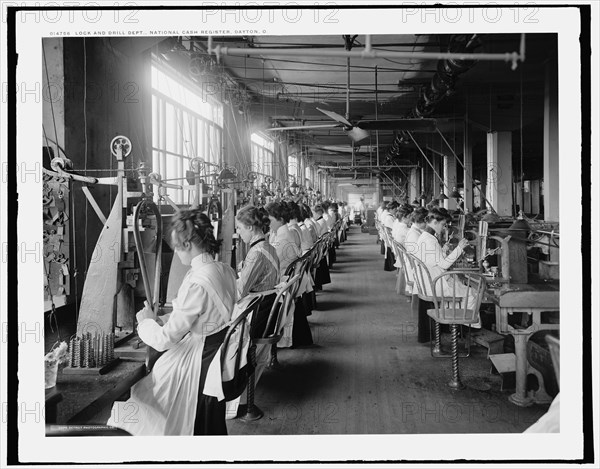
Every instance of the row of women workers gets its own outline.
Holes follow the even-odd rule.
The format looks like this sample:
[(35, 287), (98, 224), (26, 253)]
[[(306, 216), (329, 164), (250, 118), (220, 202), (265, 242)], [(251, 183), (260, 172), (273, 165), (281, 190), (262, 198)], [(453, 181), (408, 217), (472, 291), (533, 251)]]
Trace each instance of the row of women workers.
[[(383, 207), (378, 216), (383, 229), (389, 229), (393, 240), (404, 247), (406, 252), (422, 261), (429, 271), (432, 280), (452, 268), (453, 264), (463, 255), (465, 247), (470, 243), (464, 238), (460, 239), (454, 249), (450, 249), (450, 243), (443, 243), (443, 234), (448, 229), (452, 219), (451, 214), (444, 208), (433, 206), (426, 208), (393, 202), (386, 207)], [(444, 277), (438, 287), (436, 294), (455, 295), (466, 299), (468, 308), (472, 307), (476, 298), (471, 294), (467, 294), (467, 286), (460, 283), (454, 285), (451, 279)], [(385, 270), (393, 270), (397, 268), (400, 276), (404, 277), (403, 267), (407, 269), (406, 274), (409, 280), (414, 279), (409, 265), (403, 266), (397, 259), (395, 264), (393, 254), (387, 249), (386, 254)], [(423, 324), (419, 324), (419, 341), (425, 341), (429, 340), (428, 328)], [(416, 293), (416, 286), (413, 286), (413, 300), (417, 302)], [(426, 284), (427, 293), (431, 294), (431, 287)], [(481, 328), (480, 322), (470, 327)]]
[[(268, 293), (263, 302), (251, 325), (251, 334), (258, 335), (264, 329), (276, 286), (282, 282), (287, 267), (304, 252), (311, 248), (318, 238), (335, 225), (328, 220), (335, 219), (335, 206), (326, 219), (321, 204), (310, 210), (306, 205), (274, 201), (264, 209), (252, 206), (243, 207), (236, 216), (236, 229), (242, 239), (248, 246), (248, 252), (238, 272), (214, 258), (220, 247), (220, 240), (215, 240), (211, 220), (200, 209), (181, 210), (175, 214), (171, 228), (172, 246), (183, 264), (190, 266), (172, 303), (172, 313), (157, 317), (148, 304), (136, 314), (138, 336), (149, 346), (163, 353), (155, 363), (150, 373), (132, 387), (130, 398), (125, 402), (115, 402), (107, 425), (123, 428), (133, 435), (226, 435), (226, 403), (222, 395), (220, 373), (209, 373), (213, 359), (219, 360), (218, 351), (223, 342), (237, 301), (251, 294)], [(304, 319), (305, 327), (294, 346), (312, 343), (305, 310)]]

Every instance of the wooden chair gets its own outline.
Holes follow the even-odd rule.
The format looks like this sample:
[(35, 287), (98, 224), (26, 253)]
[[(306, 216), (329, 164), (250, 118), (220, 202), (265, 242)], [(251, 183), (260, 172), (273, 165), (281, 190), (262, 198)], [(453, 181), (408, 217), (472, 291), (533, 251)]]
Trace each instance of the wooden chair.
[(327, 245), (327, 249), (326, 253), (328, 264), (331, 268), (336, 261), (335, 244), (337, 237), (336, 230), (337, 222), (328, 233), (326, 233), (327, 236), (326, 241)]
[[(448, 385), (454, 389), (460, 389), (464, 387), (460, 380), (458, 362), (458, 326), (476, 324), (479, 320), (479, 310), (486, 288), (486, 281), (484, 276), (478, 273), (446, 272), (434, 278), (432, 284), (433, 309), (428, 309), (427, 314), (438, 324), (449, 324), (451, 329), (452, 345), (452, 377)], [(456, 287), (460, 284), (466, 285), (465, 295), (457, 296)], [(443, 287), (445, 281), (453, 286), (451, 295), (445, 293)], [(472, 294), (475, 302), (469, 310), (468, 299)]]
[[(304, 301), (302, 297), (304, 292), (300, 291), (301, 287), (308, 282), (307, 276), (309, 276), (308, 269), (312, 261), (313, 252), (308, 251), (289, 265), (285, 273), (286, 278), (292, 278), (297, 275), (301, 275), (296, 288), (294, 299), (295, 304), (292, 337), (292, 343), (295, 337), (300, 343), (310, 335), (310, 329), (306, 317), (298, 314), (302, 311), (306, 313)], [(272, 361), (271, 366), (278, 366), (277, 359), (277, 345), (272, 345)], [(308, 340), (300, 345), (309, 345)], [(302, 336), (303, 329), (305, 335)], [(312, 345), (312, 337), (310, 342)], [(297, 319), (299, 322), (295, 323)]]
[(384, 255), (386, 254), (384, 241), (383, 234), (383, 227), (382, 223), (378, 220), (376, 218), (375, 222), (375, 226), (377, 230), (378, 234), (377, 238), (377, 242), (381, 244), (381, 254)]
[[(250, 330), (249, 315), (255, 315), (264, 297), (260, 294), (252, 297), (244, 309), (231, 323), (228, 328), (221, 351), (221, 369), (225, 370), (227, 366), (227, 360), (231, 353), (235, 353), (235, 360), (233, 368), (227, 370), (231, 376), (231, 380), (223, 383), (223, 388), (226, 400), (231, 400), (240, 396), (246, 387), (249, 380), (249, 376), (253, 375), (253, 364), (249, 363), (250, 367), (252, 371), (243, 370), (242, 359), (243, 355), (242, 352), (248, 342), (243, 341), (250, 341)], [(237, 344), (230, 344), (233, 340), (237, 340)]]
[[(382, 231), (385, 248), (385, 253), (384, 270), (389, 271), (394, 271), (396, 268), (392, 265), (395, 263), (393, 259), (394, 255), (393, 254), (393, 238), (391, 228), (384, 226), (383, 227)], [(391, 257), (387, 254), (390, 253)]]
[(315, 244), (316, 254), (315, 265), (313, 273), (313, 279), (317, 289), (321, 289), (323, 284), (330, 283), (330, 279), (328, 275), (323, 274), (323, 278), (319, 279), (319, 275), (318, 274), (319, 268), (324, 269), (324, 259), (326, 263), (326, 258), (328, 250), (328, 237), (329, 233), (328, 232), (321, 235), (317, 240)]
[[(291, 278), (278, 290), (267, 320), (266, 325), (261, 337), (253, 338), (249, 351), (249, 359), (255, 369), (256, 367), (256, 345), (276, 345), (283, 335), (282, 320), (288, 314), (298, 288), (301, 275), (299, 274)], [(244, 421), (252, 421), (260, 419), (264, 414), (254, 403), (255, 391), (255, 377), (253, 372), (249, 378), (247, 390), (247, 404), (246, 413), (240, 419)]]
[(555, 374), (559, 389), (560, 387), (560, 340), (550, 335), (546, 335), (545, 339), (548, 345)]
[(316, 289), (318, 288), (316, 284), (316, 272), (319, 265), (321, 261), (323, 252), (322, 245), (322, 238), (319, 238), (308, 252), (311, 253), (309, 262), (307, 266), (307, 269), (312, 279), (314, 287), (312, 294), (312, 299), (313, 307), (316, 307), (317, 302), (316, 299)]
[[(421, 260), (412, 254), (406, 253), (405, 259), (412, 272), (413, 282), (416, 289), (419, 300), (426, 302), (432, 303), (436, 300), (432, 294), (432, 281), (431, 276), (427, 267)], [(440, 323), (434, 322), (435, 340), (432, 340), (430, 327), (429, 332), (431, 348), (431, 355), (436, 358), (445, 357), (450, 357), (450, 354), (442, 353), (440, 339)], [(425, 315), (422, 309), (420, 314)], [(428, 326), (426, 320), (424, 326)]]
[(396, 288), (397, 293), (400, 294), (402, 289), (402, 280), (404, 280), (404, 294), (410, 297), (412, 294), (414, 283), (412, 276), (412, 272), (409, 272), (410, 267), (407, 263), (406, 256), (408, 255), (405, 248), (401, 244), (394, 240), (392, 240), (392, 248), (397, 261), (401, 263), (400, 271), (398, 277)]

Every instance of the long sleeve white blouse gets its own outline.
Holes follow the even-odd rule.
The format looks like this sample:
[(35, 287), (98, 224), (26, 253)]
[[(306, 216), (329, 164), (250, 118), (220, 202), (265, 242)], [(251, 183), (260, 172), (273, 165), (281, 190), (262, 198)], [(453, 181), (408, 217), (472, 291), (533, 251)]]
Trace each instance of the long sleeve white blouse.
[(431, 275), (432, 279), (446, 271), (454, 264), (463, 253), (463, 249), (458, 245), (451, 253), (446, 256), (444, 256), (442, 249), (436, 237), (424, 230), (419, 237), (417, 243), (419, 248), (418, 251), (418, 255), (420, 259), (427, 267)]
[(291, 263), (301, 255), (300, 249), (296, 244), (295, 239), (287, 226), (288, 225), (282, 225), (277, 230), (274, 237), (270, 238), (274, 241), (270, 242), (276, 250), (279, 259), (280, 273), (280, 277), (284, 275), (287, 268)]
[(138, 335), (148, 345), (159, 351), (167, 350), (175, 345), (189, 332), (194, 336), (207, 336), (222, 330), (230, 320), (233, 307), (237, 297), (235, 272), (228, 265), (215, 261), (208, 253), (194, 257), (191, 262), (191, 268), (186, 275), (178, 292), (177, 297), (173, 302), (173, 311), (170, 315), (167, 322), (162, 327), (154, 319), (146, 318), (141, 320), (138, 325)]

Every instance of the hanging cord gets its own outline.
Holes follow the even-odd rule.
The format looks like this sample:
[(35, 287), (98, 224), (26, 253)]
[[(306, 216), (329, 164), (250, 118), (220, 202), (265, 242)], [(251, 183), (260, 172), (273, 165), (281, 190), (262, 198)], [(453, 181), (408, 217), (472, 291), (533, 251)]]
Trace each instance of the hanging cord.
[(53, 321), (56, 328), (56, 331), (58, 335), (58, 339), (60, 342), (60, 331), (56, 315), (56, 307), (54, 302), (54, 298), (51, 290), (50, 281), (50, 273), (48, 268), (46, 265), (46, 260), (43, 260), (45, 274), (46, 280), (46, 290), (50, 298), (51, 304), (51, 311), (48, 318), (51, 332), (54, 333), (55, 331), (53, 325)]
[[(54, 296), (52, 293), (50, 283), (50, 273), (48, 268), (46, 265), (46, 260), (43, 260), (46, 282), (45, 290), (46, 290), (51, 302), (51, 312), (49, 316), (49, 322), (50, 330), (54, 333), (53, 321), (59, 336), (59, 342), (60, 340), (60, 332), (58, 323), (56, 315), (56, 307), (54, 301)], [(44, 137), (46, 141), (46, 146), (49, 147), (49, 140), (46, 133), (44, 126), (42, 126), (43, 130)]]
[[(53, 101), (50, 95), (49, 98), (53, 125), (55, 134), (54, 135), (56, 140), (58, 141), (58, 137), (56, 123), (55, 115), (53, 105)], [(48, 68), (46, 60), (45, 49), (42, 42), (42, 49), (44, 62), (44, 66), (48, 87), (50, 84)], [(59, 152), (58, 143), (56, 143), (57, 151), (56, 156), (59, 156)]]
[(523, 153), (523, 67), (520, 67), (520, 175), (521, 197), (521, 212), (525, 213), (524, 212), (524, 182)]
[(75, 315), (76, 321), (78, 324), (79, 316), (79, 308), (78, 285), (77, 249), (74, 243), (76, 231), (75, 218), (75, 205), (73, 187), (73, 182), (70, 180), (69, 185), (70, 211), (72, 215), (71, 218), (71, 232), (72, 255), (73, 259), (72, 266), (75, 293)]
[[(84, 135), (84, 169), (87, 170), (88, 145), (87, 132), (87, 113), (86, 109), (87, 99), (87, 65), (86, 44), (86, 40), (84, 36), (83, 41), (83, 105)], [(88, 266), (89, 266), (88, 249), (88, 204), (85, 204), (84, 246), (85, 258), (85, 266), (84, 275), (87, 276)]]

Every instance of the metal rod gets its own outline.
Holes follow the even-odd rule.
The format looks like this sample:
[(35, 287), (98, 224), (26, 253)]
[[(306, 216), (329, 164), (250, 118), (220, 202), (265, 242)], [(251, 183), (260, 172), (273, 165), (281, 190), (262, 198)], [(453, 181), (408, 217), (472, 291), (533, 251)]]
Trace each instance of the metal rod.
[[(360, 51), (329, 49), (297, 49), (259, 48), (255, 49), (251, 48), (244, 48), (224, 47), (217, 45), (214, 47), (209, 47), (207, 52), (211, 54), (215, 54), (218, 61), (221, 55), (250, 56), (263, 56), (267, 55), (276, 56), (304, 56), (328, 58), (329, 57), (370, 59), (377, 58), (406, 58), (430, 60), (441, 60), (445, 59), (464, 60), (485, 60), (511, 62), (513, 63), (524, 60), (518, 52), (494, 53), (466, 53), (434, 52), (390, 51), (365, 50)], [(211, 41), (210, 35), (208, 40)]]
[[(376, 64), (375, 69), (375, 119), (378, 120), (378, 68)], [(376, 143), (377, 165), (379, 166), (380, 162), (379, 139), (379, 132), (380, 131), (376, 130)], [(370, 45), (370, 35), (367, 35), (369, 47)]]
[(394, 168), (417, 168), (419, 165), (377, 165), (377, 168), (370, 165), (350, 166), (351, 165), (345, 166), (338, 166), (318, 165), (318, 168), (323, 169), (334, 169), (345, 170), (364, 169), (387, 170)]
[(386, 178), (390, 179), (389, 180), (395, 188), (398, 188), (401, 192), (401, 188), (397, 185), (396, 184), (385, 172), (380, 173), (383, 174)]
[(439, 179), (443, 186), (447, 188), (449, 191), (449, 187), (446, 184), (443, 179), (436, 170), (435, 168), (429, 160), (426, 155), (418, 144), (413, 137), (411, 132), (407, 132), (411, 139), (423, 156), (435, 174)]
[[(473, 181), (472, 175), (467, 170), (456, 154), (451, 146), (442, 133), (437, 127), (436, 130), (444, 142), (448, 147), (456, 160), (460, 165), (464, 171), (468, 174), (469, 178)], [(481, 197), (489, 206), (493, 213), (497, 213), (491, 203), (488, 201), (480, 187), (472, 183), (472, 187), (477, 188), (479, 192)], [(437, 154), (444, 156), (441, 152)], [(435, 150), (430, 149), (431, 151), (436, 152)]]
[(348, 121), (350, 118), (350, 73), (351, 75), (350, 68), (350, 57), (348, 57), (347, 60), (347, 74), (346, 95), (346, 111), (345, 116)]
[(83, 185), (82, 190), (83, 192), (86, 197), (99, 218), (103, 225), (105, 225), (107, 220), (105, 215), (104, 215), (97, 202), (91, 193), (88, 187)]

